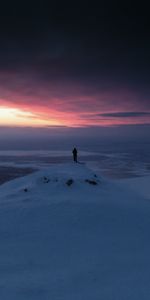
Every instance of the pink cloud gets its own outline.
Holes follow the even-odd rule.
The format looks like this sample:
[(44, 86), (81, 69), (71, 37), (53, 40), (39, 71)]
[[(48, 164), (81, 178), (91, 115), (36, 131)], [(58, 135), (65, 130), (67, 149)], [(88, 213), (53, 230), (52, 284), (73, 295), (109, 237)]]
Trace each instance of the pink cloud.
[(69, 126), (86, 126), (91, 125), (108, 126), (124, 124), (139, 124), (150, 123), (150, 119), (149, 115), (134, 117), (130, 116), (126, 118), (97, 117), (97, 114), (110, 113), (144, 111), (150, 111), (150, 105), (147, 105), (148, 101), (136, 92), (131, 90), (126, 87), (113, 88), (112, 90), (100, 90), (97, 88), (93, 89), (87, 86), (84, 86), (78, 83), (73, 83), (65, 80), (56, 82), (52, 80), (48, 83), (41, 83), (37, 78), (33, 78), (33, 74), (29, 74), (25, 77), (18, 73), (17, 74), (5, 72), (6, 73), (0, 73), (0, 105), (9, 108), (18, 108), (25, 111), (34, 113), (34, 118), (46, 120), (58, 121), (58, 124)]

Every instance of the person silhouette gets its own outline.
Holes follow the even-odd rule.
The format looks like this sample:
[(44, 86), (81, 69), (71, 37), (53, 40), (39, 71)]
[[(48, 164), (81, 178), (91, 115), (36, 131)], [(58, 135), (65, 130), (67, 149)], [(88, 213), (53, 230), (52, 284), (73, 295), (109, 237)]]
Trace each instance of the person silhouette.
[(73, 158), (74, 162), (78, 163), (77, 162), (77, 149), (75, 147), (72, 152), (73, 154)]

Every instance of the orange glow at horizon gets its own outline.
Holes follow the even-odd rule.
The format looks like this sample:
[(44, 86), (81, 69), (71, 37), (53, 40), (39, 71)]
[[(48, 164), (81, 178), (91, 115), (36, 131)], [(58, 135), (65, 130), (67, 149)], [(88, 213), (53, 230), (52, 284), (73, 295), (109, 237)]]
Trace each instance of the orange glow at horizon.
[(47, 119), (46, 120), (39, 117), (35, 114), (31, 112), (20, 110), (22, 109), (15, 108), (1, 107), (0, 110), (0, 126), (31, 126), (35, 127), (42, 126), (55, 126), (62, 125), (59, 121), (55, 120)]
[[(98, 113), (94, 111), (90, 112), (80, 112), (66, 111), (58, 110), (54, 108), (46, 108), (38, 106), (34, 107), (33, 106), (29, 107), (16, 107), (0, 106), (0, 126), (9, 126), (18, 127), (16, 126), (25, 127), (51, 127), (55, 126), (76, 127), (80, 127), (97, 126), (106, 127), (123, 125), (138, 124), (144, 124), (146, 119), (149, 124), (149, 116), (145, 117), (135, 118), (130, 117), (126, 118), (121, 118), (123, 117), (117, 118), (97, 117)], [(113, 113), (118, 113), (118, 111), (113, 111)], [(103, 111), (103, 113), (107, 111)]]

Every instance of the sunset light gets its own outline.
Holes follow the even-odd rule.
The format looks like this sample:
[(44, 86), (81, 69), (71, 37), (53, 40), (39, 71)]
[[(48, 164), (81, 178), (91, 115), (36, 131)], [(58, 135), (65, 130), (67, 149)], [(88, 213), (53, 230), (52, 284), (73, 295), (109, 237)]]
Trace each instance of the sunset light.
[[(72, 104), (70, 111), (65, 111), (61, 105), (59, 110), (54, 105), (52, 109), (47, 104), (47, 109), (40, 108), (39, 106), (32, 106), (28, 109), (22, 105), (22, 107), (18, 108), (2, 106), (0, 108), (0, 126), (10, 126), (17, 127), (15, 126), (26, 127), (47, 127), (64, 126), (73, 128), (74, 127), (85, 127), (94, 126), (107, 127), (124, 125), (135, 124), (142, 124), (149, 123), (150, 119), (150, 112), (140, 111), (142, 112), (126, 111), (121, 110), (119, 111), (114, 111), (108, 112), (104, 106), (104, 111), (102, 111), (100, 103), (99, 106), (99, 111), (94, 110), (91, 103), (91, 112), (89, 112), (85, 105), (84, 112), (78, 111), (78, 105)], [(98, 106), (95, 99), (95, 106)], [(67, 107), (67, 102), (65, 107)], [(73, 113), (73, 109), (75, 110)], [(93, 101), (94, 104), (94, 98)]]
[(32, 113), (33, 112), (27, 112), (20, 109), (15, 108), (11, 108), (3, 107), (1, 108), (0, 109), (0, 126), (30, 126), (34, 127), (43, 126), (55, 126), (59, 125), (59, 122), (54, 120), (45, 120), (41, 118), (37, 115)]

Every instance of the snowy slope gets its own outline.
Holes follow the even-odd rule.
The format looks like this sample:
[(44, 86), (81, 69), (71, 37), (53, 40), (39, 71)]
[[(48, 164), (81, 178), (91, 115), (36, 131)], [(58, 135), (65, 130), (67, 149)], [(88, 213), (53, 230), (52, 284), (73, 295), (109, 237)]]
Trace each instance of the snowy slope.
[(150, 286), (149, 282), (150, 274), (150, 242), (149, 238), (150, 226), (150, 202), (146, 201), (129, 189), (105, 180), (94, 173), (83, 165), (67, 164), (54, 166), (22, 178), (14, 180), (0, 187), (0, 299), (5, 300), (40, 300), (56, 299), (73, 300), (77, 299), (108, 300), (140, 299), (146, 300), (150, 299)]
[(150, 176), (146, 176), (142, 177), (139, 177), (130, 179), (122, 180), (118, 181), (120, 182), (122, 187), (129, 189), (132, 191), (148, 200), (150, 200)]

